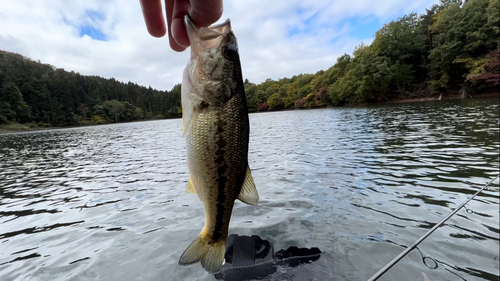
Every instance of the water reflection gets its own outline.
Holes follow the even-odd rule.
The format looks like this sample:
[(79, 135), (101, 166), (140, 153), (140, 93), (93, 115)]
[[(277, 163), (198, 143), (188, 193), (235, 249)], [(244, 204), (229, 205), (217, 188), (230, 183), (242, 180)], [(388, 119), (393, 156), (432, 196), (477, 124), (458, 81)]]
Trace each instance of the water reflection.
[[(265, 278), (269, 280), (280, 274), (299, 274), (302, 268), (315, 268), (312, 274), (324, 274), (318, 280), (366, 280), (467, 198), (498, 172), (499, 157), (498, 101), (471, 100), (420, 104), (260, 113), (250, 115), (251, 129), (249, 160), (261, 200), (258, 208), (250, 208), (244, 204), (235, 204), (229, 232), (248, 237), (257, 235), (277, 249), (318, 247), (322, 252), (318, 260), (294, 267), (276, 267), (277, 271)], [(177, 264), (180, 255), (204, 223), (204, 209), (197, 199), (184, 191), (188, 177), (181, 120), (156, 121), (0, 135), (0, 280), (8, 280), (214, 280), (200, 266), (182, 267)], [(385, 275), (382, 280), (422, 280), (422, 271), (431, 280), (498, 280), (499, 216), (498, 182), (492, 189), (479, 195), (453, 218), (419, 246), (420, 251), (438, 261), (438, 269), (427, 268), (418, 252), (413, 251)]]
[(17, 231), (8, 232), (2, 233), (0, 235), (0, 239), (17, 236), (17, 235), (26, 234), (32, 234), (34, 233), (48, 231), (52, 229), (66, 226), (70, 226), (75, 224), (79, 224), (85, 221), (75, 221), (77, 222), (63, 223), (58, 223), (51, 225), (47, 226), (39, 227), (38, 226), (24, 229)]

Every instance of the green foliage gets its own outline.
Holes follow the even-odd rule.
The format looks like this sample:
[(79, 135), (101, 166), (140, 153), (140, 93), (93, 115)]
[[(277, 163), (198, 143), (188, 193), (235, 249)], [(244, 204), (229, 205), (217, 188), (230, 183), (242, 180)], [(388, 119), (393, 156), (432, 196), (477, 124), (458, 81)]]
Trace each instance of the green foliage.
[(481, 84), (484, 83), (495, 86), (500, 84), (500, 67), (499, 58), (500, 54), (499, 50), (491, 52), (488, 54), (479, 58), (470, 58), (456, 59), (454, 63), (464, 63), (469, 72), (466, 75), (466, 82), (468, 82), (473, 86), (478, 86), (476, 85), (485, 86)]
[(425, 35), (420, 33), (419, 26), (420, 28), (418, 14), (412, 13), (388, 24), (384, 25), (381, 29), (376, 32), (374, 41), (371, 46), (378, 55), (385, 56), (390, 59), (392, 63), (410, 64), (417, 65), (421, 59), (425, 52)]
[(462, 5), (459, 3), (452, 3), (441, 10), (434, 18), (434, 22), (430, 28), (433, 35), (433, 48), (430, 52), (431, 66), (431, 83), (438, 88), (448, 88), (463, 84), (468, 70), (465, 62), (476, 60), (485, 55), (489, 52), (498, 48), (498, 0), (469, 0)]
[(99, 115), (93, 115), (91, 118), (91, 123), (94, 124), (103, 124), (107, 123), (105, 119)]
[[(51, 126), (80, 125), (108, 122), (120, 122), (138, 120), (159, 116), (163, 116), (167, 118), (180, 117), (180, 85), (176, 85), (171, 91), (161, 91), (141, 86), (130, 82), (126, 83), (94, 76), (83, 76), (78, 73), (66, 71), (47, 64), (42, 64), (17, 54), (0, 51), (0, 124), (6, 124), (10, 122), (47, 124)], [(98, 115), (105, 121), (100, 120), (93, 122), (92, 117)]]
[(498, 53), (500, 33), (499, 0), (441, 0), (439, 4), (434, 5), (421, 15), (411, 13), (388, 23), (376, 32), (374, 40), (370, 46), (362, 44), (355, 49), (352, 56), (345, 54), (337, 59), (336, 63), (328, 69), (314, 74), (302, 74), (276, 81), (269, 79), (257, 85), (246, 80), (245, 87), (250, 111), (271, 110), (286, 108), (303, 108), (366, 102), (375, 102), (419, 97), (432, 94), (431, 90), (437, 91), (452, 90), (456, 92), (465, 87), (473, 93), (500, 86), (500, 78), (498, 74)]
[(410, 84), (417, 82), (424, 81), (426, 77), (426, 71), (425, 67), (426, 61), (426, 40), (427, 36), (422, 31), (420, 24), (420, 19), (417, 14), (413, 13), (386, 24), (376, 33), (375, 38), (371, 46), (374, 52), (379, 56), (388, 58), (390, 67), (394, 75), (391, 84), (391, 90), (396, 89), (401, 94), (410, 89)]
[(489, 38), (496, 38), (496, 45), (498, 49), (500, 46), (500, 12), (499, 14), (500, 8), (500, 1), (498, 0), (489, 0), (488, 5), (486, 9), (486, 13), (487, 19), (486, 29), (489, 34), (488, 33)]
[(9, 121), (15, 122), (19, 122), (23, 123), (28, 121), (31, 117), (31, 108), (26, 103), (23, 99), (23, 96), (16, 85), (12, 82), (8, 80), (4, 80), (1, 88), (0, 89), (0, 122), (5, 123)]
[(13, 131), (26, 130), (30, 128), (30, 126), (24, 124), (20, 124), (15, 122), (8, 122), (8, 123), (1, 125), (0, 124), (0, 129), (9, 131)]
[[(488, 89), (498, 89), (500, 84), (499, 63), (500, 31), (499, 0), (441, 0), (439, 4), (432, 5), (423, 15), (411, 13), (386, 24), (376, 32), (372, 44), (368, 46), (362, 44), (355, 49), (352, 55), (346, 54), (339, 57), (333, 66), (313, 74), (302, 74), (276, 80), (268, 79), (258, 85), (245, 79), (244, 84), (249, 112), (255, 111), (318, 107), (411, 98), (451, 91), (457, 92), (465, 88), (470, 95)], [(161, 91), (131, 83), (126, 83), (94, 76), (85, 76), (34, 61), (17, 54), (0, 51), (0, 124), (27, 123), (56, 126), (80, 124), (97, 124), (157, 118), (172, 118), (181, 116), (181, 84), (175, 85), (171, 91)]]
[(282, 98), (280, 97), (280, 93), (278, 92), (276, 92), (268, 98), (267, 104), (270, 110), (279, 109), (284, 107), (284, 102)]
[(354, 57), (348, 72), (329, 87), (328, 92), (332, 101), (336, 104), (340, 104), (366, 101), (371, 102), (376, 101), (377, 97), (390, 92), (390, 86), (391, 80), (394, 75), (389, 58), (378, 55), (371, 46), (360, 45), (354, 52)]
[(108, 100), (104, 102), (103, 102), (102, 106), (104, 110), (106, 110), (107, 115), (114, 119), (116, 124), (122, 115), (125, 110), (125, 106), (120, 102), (116, 100)]

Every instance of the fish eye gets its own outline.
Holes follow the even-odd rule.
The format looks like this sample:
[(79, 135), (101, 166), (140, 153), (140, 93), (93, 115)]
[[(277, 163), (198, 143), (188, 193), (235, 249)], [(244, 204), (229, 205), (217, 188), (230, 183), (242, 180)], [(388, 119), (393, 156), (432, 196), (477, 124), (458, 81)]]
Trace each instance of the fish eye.
[(222, 53), (225, 58), (230, 60), (233, 61), (235, 60), (238, 54), (236, 48), (235, 50), (235, 46), (233, 44), (229, 44), (222, 47)]

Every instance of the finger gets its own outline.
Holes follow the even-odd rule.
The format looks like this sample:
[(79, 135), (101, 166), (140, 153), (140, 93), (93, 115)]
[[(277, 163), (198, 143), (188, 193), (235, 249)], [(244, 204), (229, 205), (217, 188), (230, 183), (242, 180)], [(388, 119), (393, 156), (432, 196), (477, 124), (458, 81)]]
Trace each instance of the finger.
[(169, 26), (170, 30), (169, 30), (174, 40), (181, 50), (185, 50), (190, 44), (186, 29), (184, 22), (184, 17), (188, 10), (190, 6), (189, 0), (175, 0), (173, 10), (171, 23)]
[(165, 22), (163, 17), (161, 4), (160, 0), (140, 0), (141, 6), (147, 29), (150, 34), (155, 37), (161, 37), (165, 35), (166, 31)]
[(188, 11), (192, 19), (194, 24), (200, 27), (206, 27), (214, 23), (219, 20), (222, 15), (223, 11), (223, 0), (192, 0)]
[(177, 30), (179, 28), (175, 28), (173, 29), (172, 27), (174, 15), (175, 4), (176, 0), (165, 0), (166, 11), (167, 19), (168, 32), (170, 47), (175, 51), (180, 52), (184, 51), (187, 47), (188, 46), (184, 47), (178, 44), (176, 40), (174, 39), (173, 30)]
[(169, 25), (169, 31), (179, 47), (183, 50), (188, 47), (190, 44), (186, 29), (184, 22), (184, 15), (188, 12), (195, 25), (205, 27), (217, 21), (221, 17), (223, 9), (222, 0), (175, 0), (172, 15), (172, 19)]

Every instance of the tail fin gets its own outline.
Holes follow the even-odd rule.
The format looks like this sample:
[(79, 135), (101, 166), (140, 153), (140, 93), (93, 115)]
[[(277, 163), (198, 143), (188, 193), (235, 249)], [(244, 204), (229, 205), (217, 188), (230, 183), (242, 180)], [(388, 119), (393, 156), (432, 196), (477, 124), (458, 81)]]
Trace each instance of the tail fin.
[(203, 268), (208, 272), (213, 273), (219, 271), (222, 266), (224, 260), (226, 241), (226, 239), (214, 243), (209, 240), (203, 233), (200, 233), (196, 240), (186, 249), (182, 255), (179, 260), (179, 265), (189, 265), (200, 261)]

